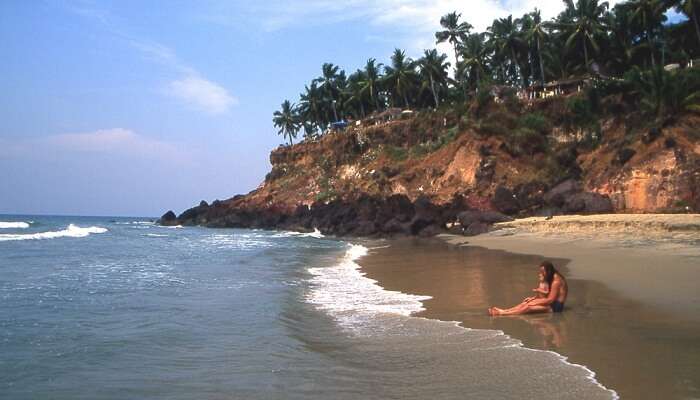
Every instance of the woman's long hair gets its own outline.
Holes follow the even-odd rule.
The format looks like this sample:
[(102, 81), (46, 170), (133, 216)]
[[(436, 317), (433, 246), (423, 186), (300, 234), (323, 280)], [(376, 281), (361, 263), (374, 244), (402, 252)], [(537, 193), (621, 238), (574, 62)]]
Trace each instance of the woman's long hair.
[(539, 265), (544, 268), (545, 274), (545, 280), (548, 284), (551, 287), (555, 274), (559, 273), (554, 266), (550, 261), (544, 261)]

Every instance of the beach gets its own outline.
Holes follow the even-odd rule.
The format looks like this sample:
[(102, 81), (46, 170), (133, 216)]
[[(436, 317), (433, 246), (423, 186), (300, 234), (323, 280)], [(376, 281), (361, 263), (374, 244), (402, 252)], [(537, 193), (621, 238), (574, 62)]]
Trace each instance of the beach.
[[(425, 309), (414, 316), (447, 321), (458, 321), (463, 328), (497, 330), (521, 341), (528, 348), (553, 351), (595, 372), (597, 381), (618, 393), (621, 398), (647, 399), (666, 398), (697, 398), (700, 394), (700, 311), (700, 258), (696, 215), (611, 216), (534, 218), (500, 224), (494, 232), (474, 237), (443, 235), (435, 239), (404, 239), (391, 241), (388, 247), (373, 250), (358, 262), (369, 279), (375, 279), (384, 289), (431, 297), (423, 302)], [(544, 259), (550, 259), (568, 279), (570, 292), (564, 313), (492, 318), (485, 311), (491, 305), (503, 307), (516, 304), (537, 286), (537, 265)]]

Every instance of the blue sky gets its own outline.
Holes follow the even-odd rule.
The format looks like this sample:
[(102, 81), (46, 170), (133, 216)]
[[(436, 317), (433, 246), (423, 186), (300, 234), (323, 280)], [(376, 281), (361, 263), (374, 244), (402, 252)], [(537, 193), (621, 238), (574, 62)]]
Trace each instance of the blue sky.
[(364, 0), (252, 1), (30, 1), (10, 0), (0, 2), (0, 105), (0, 213), (158, 216), (169, 208), (179, 212), (203, 200), (223, 199), (255, 189), (269, 169), (268, 152), (282, 142), (271, 123), (271, 115), (286, 97), (295, 102), (305, 83), (320, 74), (321, 63), (332, 62), (351, 72), (373, 57), (385, 63), (395, 47), (404, 48), (413, 57), (434, 46), (433, 35), (443, 14), (455, 10), (481, 31), (496, 17), (521, 14), (537, 6), (549, 18), (564, 8), (561, 0), (377, 1)]

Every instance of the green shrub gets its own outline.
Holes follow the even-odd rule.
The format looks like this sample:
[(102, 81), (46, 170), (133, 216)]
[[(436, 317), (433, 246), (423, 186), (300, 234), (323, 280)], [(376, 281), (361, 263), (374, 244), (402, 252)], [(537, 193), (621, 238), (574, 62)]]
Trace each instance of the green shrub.
[(394, 146), (389, 145), (385, 147), (385, 152), (389, 158), (395, 161), (403, 161), (407, 159), (408, 153), (406, 149), (402, 147)]
[(529, 129), (540, 133), (545, 135), (550, 129), (549, 123), (546, 118), (542, 113), (538, 112), (524, 114), (524, 115), (519, 118), (518, 125), (523, 128)]

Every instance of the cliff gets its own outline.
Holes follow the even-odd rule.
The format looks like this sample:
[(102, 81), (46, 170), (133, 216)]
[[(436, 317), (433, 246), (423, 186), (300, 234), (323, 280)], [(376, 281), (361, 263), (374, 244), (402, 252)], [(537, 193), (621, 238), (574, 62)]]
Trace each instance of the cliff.
[(508, 101), (473, 104), (468, 108), (418, 112), (389, 121), (368, 119), (341, 132), (329, 133), (318, 139), (276, 149), (270, 155), (272, 170), (258, 188), (247, 194), (209, 204), (205, 202), (176, 216), (171, 212), (161, 217), (161, 223), (218, 227), (270, 228), (297, 230), (319, 229), (323, 233), (364, 236), (401, 234), (430, 235), (445, 231), (473, 234), (483, 232), (490, 224), (518, 217), (568, 214), (625, 213), (660, 213), (700, 211), (700, 117), (687, 115), (659, 124), (641, 124), (634, 113), (611, 105), (593, 121), (574, 114), (557, 99), (528, 105)]

